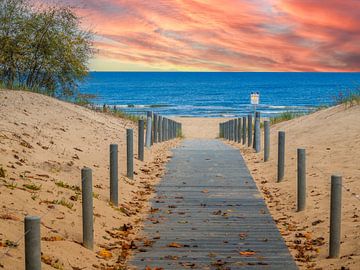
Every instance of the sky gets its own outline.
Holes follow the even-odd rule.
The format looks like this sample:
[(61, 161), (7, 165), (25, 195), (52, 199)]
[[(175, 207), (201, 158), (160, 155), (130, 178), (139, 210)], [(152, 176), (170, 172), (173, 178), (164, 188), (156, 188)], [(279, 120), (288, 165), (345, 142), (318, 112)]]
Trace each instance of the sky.
[(90, 69), (98, 71), (360, 71), (360, 0), (57, 0), (62, 4), (74, 6), (83, 20), (83, 27), (96, 32), (94, 44), (97, 50), (97, 54), (90, 64)]

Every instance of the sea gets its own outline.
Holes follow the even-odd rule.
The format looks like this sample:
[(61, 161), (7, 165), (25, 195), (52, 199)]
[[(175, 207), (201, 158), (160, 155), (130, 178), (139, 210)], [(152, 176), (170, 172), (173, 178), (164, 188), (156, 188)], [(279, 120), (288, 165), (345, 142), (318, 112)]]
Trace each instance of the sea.
[[(255, 110), (260, 111), (263, 117), (273, 117), (284, 112), (306, 113), (316, 109), (320, 106), (329, 106), (335, 104), (339, 97), (344, 96), (351, 92), (360, 91), (360, 72), (351, 73), (317, 72), (91, 72), (79, 86), (80, 93), (96, 95), (91, 101), (97, 106), (108, 106), (119, 109), (131, 114), (143, 114), (147, 111), (151, 111), (168, 116), (195, 117), (235, 117), (244, 115)], [(249, 98), (253, 92), (259, 92), (259, 105), (252, 105)]]

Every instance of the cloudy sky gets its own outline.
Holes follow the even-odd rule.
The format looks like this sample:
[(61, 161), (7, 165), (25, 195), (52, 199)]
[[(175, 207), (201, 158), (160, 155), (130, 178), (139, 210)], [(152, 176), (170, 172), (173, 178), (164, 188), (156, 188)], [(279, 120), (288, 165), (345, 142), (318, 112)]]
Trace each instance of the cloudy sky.
[(177, 70), (200, 71), (360, 71), (360, 0), (59, 0), (65, 4), (70, 4), (77, 7), (77, 12), (83, 17), (84, 26), (96, 32), (95, 46), (98, 50), (97, 56), (91, 63), (91, 70)]

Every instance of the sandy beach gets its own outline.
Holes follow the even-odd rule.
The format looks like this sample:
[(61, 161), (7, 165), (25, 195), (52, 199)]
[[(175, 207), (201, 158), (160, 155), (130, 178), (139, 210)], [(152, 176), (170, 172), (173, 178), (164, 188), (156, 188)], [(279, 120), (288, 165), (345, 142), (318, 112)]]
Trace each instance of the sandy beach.
[[(177, 144), (176, 140), (154, 145), (151, 150), (145, 149), (145, 162), (137, 160), (137, 124), (132, 122), (41, 95), (28, 92), (0, 90), (0, 115), (1, 119), (0, 136), (0, 205), (0, 269), (24, 269), (24, 228), (23, 219), (25, 215), (34, 215), (41, 216), (41, 226), (43, 261), (43, 269), (110, 269), (117, 262), (124, 263), (132, 249), (131, 243), (140, 229), (141, 221), (148, 208), (147, 202), (152, 193), (152, 187), (160, 178), (164, 171), (164, 164), (171, 156), (169, 149)], [(93, 168), (94, 216), (94, 238), (95, 243), (94, 252), (82, 247), (81, 191), (80, 169), (85, 166)], [(117, 143), (119, 147), (119, 208), (112, 207), (109, 202), (109, 147), (110, 143)], [(135, 177), (133, 181), (126, 178), (126, 128), (134, 128)], [(125, 223), (128, 228), (121, 230)]]
[[(154, 145), (150, 150), (146, 149), (144, 162), (135, 159), (135, 181), (125, 178), (126, 164), (125, 133), (127, 128), (134, 128), (134, 142), (137, 142), (137, 125), (133, 122), (33, 93), (0, 90), (0, 114), (2, 121), (0, 132), (0, 172), (0, 267), (6, 269), (22, 269), (24, 264), (23, 219), (25, 215), (39, 215), (41, 219), (43, 269), (111, 269), (118, 262), (124, 265), (133, 248), (132, 241), (137, 237), (149, 207), (148, 201), (153, 194), (153, 187), (163, 175), (165, 163), (171, 156), (170, 149), (178, 145), (179, 140)], [(357, 124), (360, 114), (360, 105), (349, 108), (338, 106), (271, 126), (271, 153), (269, 162), (263, 163), (263, 152), (257, 154), (251, 149), (235, 143), (225, 142), (241, 150), (249, 169), (264, 197), (274, 219), (300, 269), (356, 269), (360, 264), (360, 237), (359, 200), (360, 188), (357, 183), (360, 179), (360, 128)], [(341, 258), (328, 260), (329, 206), (330, 175), (340, 173), (343, 177), (343, 201)], [(93, 169), (95, 229), (95, 246), (94, 252), (82, 247), (81, 194), (78, 189), (81, 184), (80, 171), (84, 165)], [(223, 118), (179, 118), (173, 118), (183, 124), (183, 136), (187, 139), (196, 138), (213, 139), (218, 137), (218, 124), (227, 120)], [(307, 206), (304, 212), (296, 213), (296, 149), (301, 147), (307, 150)], [(109, 143), (119, 143), (119, 167), (121, 175), (119, 179), (119, 209), (109, 204)], [(286, 132), (286, 165), (284, 182), (276, 183), (277, 145), (277, 134), (280, 129)], [(134, 153), (137, 153), (137, 143), (134, 143)]]
[[(305, 116), (271, 126), (271, 152), (269, 162), (263, 163), (263, 152), (257, 154), (251, 149), (235, 143), (227, 142), (240, 150), (246, 161), (250, 171), (263, 195), (274, 219), (300, 269), (357, 269), (360, 265), (360, 195), (360, 187), (358, 183), (360, 179), (360, 128), (358, 124), (360, 115), (360, 105), (349, 108), (340, 105)], [(339, 174), (343, 176), (342, 224), (341, 254), (339, 259), (327, 259), (328, 253), (330, 197), (330, 178), (332, 174)], [(216, 138), (218, 134), (218, 123), (226, 120), (203, 118), (190, 119), (186, 118), (176, 119), (184, 124), (184, 137), (189, 138)], [(296, 212), (296, 163), (297, 148), (305, 148), (307, 161), (307, 206), (304, 212)], [(286, 132), (285, 175), (284, 181), (276, 184), (277, 160), (277, 135), (280, 130)]]

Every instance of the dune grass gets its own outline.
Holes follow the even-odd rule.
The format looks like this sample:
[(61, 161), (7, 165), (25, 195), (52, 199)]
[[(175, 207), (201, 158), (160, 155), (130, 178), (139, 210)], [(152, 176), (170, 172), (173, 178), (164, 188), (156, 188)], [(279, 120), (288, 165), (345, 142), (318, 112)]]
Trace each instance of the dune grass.
[(273, 125), (282, 122), (290, 120), (301, 116), (305, 115), (305, 113), (301, 113), (289, 111), (286, 111), (274, 117), (270, 118), (270, 124)]
[(356, 105), (360, 105), (360, 87), (354, 90), (348, 91), (345, 93), (340, 91), (338, 95), (334, 97), (335, 103), (335, 105), (344, 104), (346, 108), (352, 107)]

